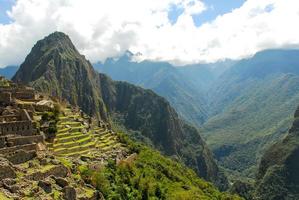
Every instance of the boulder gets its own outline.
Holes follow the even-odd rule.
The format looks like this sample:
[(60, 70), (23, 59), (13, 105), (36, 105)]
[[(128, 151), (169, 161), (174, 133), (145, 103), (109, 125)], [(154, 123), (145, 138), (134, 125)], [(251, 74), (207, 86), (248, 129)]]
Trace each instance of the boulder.
[(52, 191), (52, 186), (50, 182), (48, 181), (44, 181), (40, 180), (38, 183), (38, 186), (42, 188), (46, 193), (51, 193)]
[(20, 164), (28, 161), (31, 160), (36, 157), (36, 152), (34, 151), (29, 151), (19, 150), (10, 155), (6, 156), (6, 157), (11, 163), (16, 164)]
[(68, 181), (63, 178), (60, 177), (56, 178), (55, 176), (55, 181), (57, 185), (63, 188), (69, 185)]
[(51, 175), (54, 175), (56, 177), (65, 177), (67, 176), (69, 172), (68, 168), (63, 165), (58, 165), (56, 166), (55, 166), (50, 169), (45, 173), (47, 178), (49, 176)]
[(47, 165), (48, 163), (47, 159), (45, 158), (44, 158), (40, 160), (40, 165)]
[(62, 165), (56, 165), (58, 166), (54, 166), (45, 172), (39, 172), (39, 171), (27, 176), (27, 179), (37, 181), (44, 179), (52, 175), (56, 177), (66, 177), (68, 174), (69, 173), (68, 168)]
[(69, 186), (65, 186), (67, 187), (64, 187), (63, 192), (63, 198), (66, 200), (76, 200), (76, 191), (73, 187)]
[(0, 161), (0, 180), (2, 180), (8, 178), (12, 178), (12, 179), (16, 178), (16, 174), (10, 162), (7, 160), (3, 158), (1, 158)]

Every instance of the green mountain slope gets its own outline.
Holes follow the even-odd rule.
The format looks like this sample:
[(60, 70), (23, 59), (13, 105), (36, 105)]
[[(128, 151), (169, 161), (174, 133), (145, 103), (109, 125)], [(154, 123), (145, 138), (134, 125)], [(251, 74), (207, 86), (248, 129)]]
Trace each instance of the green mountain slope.
[(282, 137), (286, 133), (292, 122), (292, 113), (296, 106), (299, 99), (299, 66), (298, 51), (294, 50), (272, 50), (259, 53), (252, 58), (241, 61), (231, 68), (220, 77), (211, 90), (209, 95), (211, 112), (212, 117), (203, 125), (202, 131), (221, 164), (229, 169), (244, 172), (245, 175), (254, 174), (254, 169), (261, 155), (267, 147)]
[(95, 115), (99, 113), (98, 117), (105, 121), (116, 118), (128, 129), (137, 132), (139, 138), (145, 138), (153, 144), (153, 146), (170, 156), (175, 156), (189, 166), (196, 170), (199, 175), (216, 184), (222, 189), (227, 188), (227, 181), (225, 177), (218, 168), (211, 153), (195, 128), (180, 120), (177, 114), (167, 101), (150, 90), (146, 90), (127, 83), (113, 81), (105, 75), (95, 72), (90, 63), (76, 50), (68, 36), (59, 32), (55, 32), (44, 39), (37, 42), (12, 80), (30, 85), (38, 90), (62, 98), (66, 99), (72, 104), (76, 106), (80, 106), (86, 113)]
[(270, 147), (263, 156), (259, 166), (257, 180), (256, 194), (258, 198), (267, 200), (282, 199), (287, 199), (292, 200), (299, 199), (299, 136), (299, 107), (295, 113), (293, 125), (288, 134), (283, 140), (278, 142)]
[[(207, 115), (205, 97), (201, 88), (203, 82), (194, 82), (194, 84), (185, 77), (182, 71), (168, 63), (164, 62), (156, 62), (148, 61), (136, 62), (132, 61), (133, 54), (127, 51), (123, 56), (117, 59), (109, 59), (103, 64), (94, 64), (95, 68), (101, 72), (109, 75), (115, 80), (126, 81), (154, 91), (158, 94), (166, 98), (181, 116), (193, 124), (200, 125), (207, 119)], [(204, 71), (212, 77), (208, 70), (204, 69), (200, 71)]]
[(173, 200), (190, 199), (213, 199), (217, 200), (226, 199), (226, 200), (241, 199), (242, 198), (225, 193), (220, 192), (210, 183), (198, 178), (195, 172), (173, 160), (165, 157), (156, 151), (146, 147), (138, 145), (127, 138), (126, 136), (122, 135), (122, 141), (126, 143), (128, 147), (139, 153), (129, 159), (122, 161), (118, 164), (111, 162), (104, 168), (99, 171), (91, 170), (86, 166), (81, 166), (80, 169), (81, 176), (88, 182), (101, 191), (106, 199), (169, 199)]

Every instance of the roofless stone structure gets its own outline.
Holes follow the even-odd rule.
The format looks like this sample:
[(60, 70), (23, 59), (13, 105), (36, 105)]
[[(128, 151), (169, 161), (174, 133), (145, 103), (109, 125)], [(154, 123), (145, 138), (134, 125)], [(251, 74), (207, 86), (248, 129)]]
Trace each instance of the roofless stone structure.
[[(37, 143), (44, 143), (44, 138), (37, 128), (36, 123), (33, 118), (33, 114), (35, 110), (35, 106), (40, 110), (40, 105), (36, 104), (41, 100), (36, 98), (36, 93), (32, 88), (16, 84), (9, 81), (0, 76), (0, 153), (14, 164), (18, 164), (26, 161), (30, 159), (36, 155)], [(24, 104), (28, 105), (30, 106), (24, 106)], [(45, 107), (48, 105), (42, 105)]]

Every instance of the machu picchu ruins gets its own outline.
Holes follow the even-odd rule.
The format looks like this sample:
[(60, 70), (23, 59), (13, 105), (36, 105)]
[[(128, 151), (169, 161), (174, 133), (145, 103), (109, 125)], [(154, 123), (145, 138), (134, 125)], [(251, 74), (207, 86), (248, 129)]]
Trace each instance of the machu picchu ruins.
[(77, 107), (73, 107), (64, 100), (58, 100), (45, 94), (38, 93), (32, 88), (14, 83), (0, 76), (0, 192), (0, 199), (24, 199), (24, 195), (28, 199), (100, 199), (102, 198), (98, 191), (90, 185), (86, 185), (83, 180), (73, 175), (77, 173), (76, 166), (84, 164), (93, 169), (101, 168), (111, 159), (118, 162), (129, 157), (129, 152), (125, 145), (121, 143), (116, 133), (111, 129), (111, 125), (104, 122), (96, 118), (89, 116), (84, 113)]

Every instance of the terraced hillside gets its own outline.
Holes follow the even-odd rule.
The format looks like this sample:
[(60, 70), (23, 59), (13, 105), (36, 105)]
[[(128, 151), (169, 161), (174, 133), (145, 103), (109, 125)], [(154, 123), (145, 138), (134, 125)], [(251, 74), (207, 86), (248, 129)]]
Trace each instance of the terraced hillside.
[(109, 158), (122, 158), (126, 153), (126, 149), (123, 144), (120, 143), (118, 137), (106, 124), (102, 124), (100, 127), (94, 123), (91, 123), (91, 119), (85, 115), (78, 112), (69, 108), (64, 108), (60, 115), (57, 124), (57, 133), (55, 138), (53, 142), (48, 144), (49, 150), (53, 151), (54, 155), (62, 157), (84, 156), (91, 157), (97, 157), (97, 159), (106, 160)]

